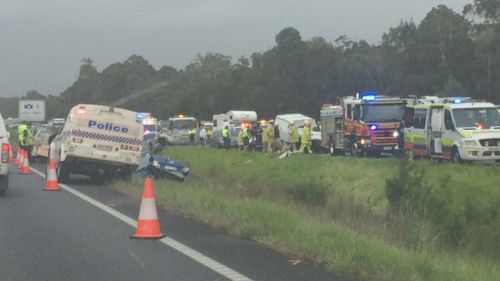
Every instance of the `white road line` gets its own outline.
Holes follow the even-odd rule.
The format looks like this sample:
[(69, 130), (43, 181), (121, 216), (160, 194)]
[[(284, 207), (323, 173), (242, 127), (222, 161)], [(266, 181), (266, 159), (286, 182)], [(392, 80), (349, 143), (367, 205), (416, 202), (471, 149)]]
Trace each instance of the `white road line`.
[[(233, 281), (251, 281), (253, 280), (224, 265), (181, 243), (169, 237), (165, 237), (165, 238), (158, 240), (167, 246), (179, 252), (197, 262), (217, 273)], [(135, 220), (108, 206), (64, 184), (58, 184), (62, 189), (91, 204), (129, 225), (135, 228), (137, 223)], [(31, 170), (43, 178), (45, 178), (45, 174), (31, 167)]]

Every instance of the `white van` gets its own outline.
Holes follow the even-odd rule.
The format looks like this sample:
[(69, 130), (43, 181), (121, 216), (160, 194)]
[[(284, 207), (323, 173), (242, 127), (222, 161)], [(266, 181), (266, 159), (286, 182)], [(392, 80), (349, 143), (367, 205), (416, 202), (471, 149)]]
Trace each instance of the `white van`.
[(9, 180), (9, 157), (10, 149), (9, 138), (9, 134), (6, 129), (3, 118), (0, 113), (0, 143), (1, 147), (0, 164), (0, 196), (4, 196), (8, 188)]
[(108, 177), (117, 174), (125, 177), (130, 175), (140, 162), (144, 135), (143, 120), (143, 114), (119, 108), (100, 105), (81, 104), (72, 108), (66, 120), (65, 125), (60, 134), (54, 137), (50, 147), (50, 155), (55, 160), (57, 174), (60, 182), (64, 182), (68, 177), (70, 173), (74, 173)]
[(426, 157), (451, 160), (455, 162), (466, 161), (475, 161), (500, 162), (500, 115), (492, 103), (458, 98), (446, 98), (432, 103), (424, 101), (413, 106), (413, 120), (407, 127), (404, 134), (405, 146), (411, 156)]
[(291, 114), (285, 114), (277, 115), (275, 119), (275, 125), (278, 125), (280, 137), (283, 142), (289, 143), (289, 126), (293, 120), (298, 130), (299, 138), (302, 136), (302, 131), (304, 126), (304, 122), (308, 120), (311, 127), (311, 148), (315, 153), (320, 149), (321, 143), (321, 133), (318, 127), (316, 122), (313, 118), (297, 113)]

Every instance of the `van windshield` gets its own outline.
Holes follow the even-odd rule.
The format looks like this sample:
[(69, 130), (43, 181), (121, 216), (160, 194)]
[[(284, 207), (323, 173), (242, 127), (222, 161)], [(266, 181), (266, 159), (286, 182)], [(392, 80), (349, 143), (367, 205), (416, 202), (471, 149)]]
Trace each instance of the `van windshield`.
[(461, 109), (453, 109), (453, 113), (456, 125), (456, 127), (461, 128), (473, 128), (471, 129), (480, 128), (492, 128), (496, 127), (500, 128), (500, 115), (496, 108), (465, 108)]
[(404, 108), (405, 108), (404, 104), (363, 104), (361, 112), (361, 120), (365, 122), (388, 122), (392, 121), (396, 122), (401, 121), (404, 114)]
[(196, 120), (190, 119), (186, 119), (188, 120), (173, 120), (173, 128), (175, 129), (184, 130), (188, 129), (193, 129), (197, 128), (197, 124)]

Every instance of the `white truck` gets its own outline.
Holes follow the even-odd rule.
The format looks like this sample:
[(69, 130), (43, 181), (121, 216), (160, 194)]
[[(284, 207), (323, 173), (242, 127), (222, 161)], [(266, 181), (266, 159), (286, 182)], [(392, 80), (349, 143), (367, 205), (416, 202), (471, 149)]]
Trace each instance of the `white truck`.
[(275, 125), (278, 125), (279, 132), (281, 140), (285, 143), (289, 144), (289, 130), (291, 122), (294, 122), (298, 130), (299, 140), (302, 135), (302, 131), (304, 126), (304, 122), (308, 121), (311, 126), (311, 148), (313, 152), (319, 152), (321, 145), (321, 133), (317, 125), (316, 121), (312, 118), (299, 113), (294, 113), (290, 114), (281, 114), (276, 116), (275, 121)]
[(9, 156), (11, 148), (9, 142), (9, 134), (6, 129), (6, 128), (2, 117), (0, 113), (0, 143), (1, 147), (0, 156), (0, 196), (4, 196), (8, 188), (9, 182)]
[(251, 124), (257, 122), (257, 112), (253, 111), (231, 110), (224, 114), (217, 114), (213, 115), (213, 123), (215, 128), (221, 129), (225, 126), (234, 126), (232, 127), (240, 126), (242, 122)]
[(140, 163), (144, 136), (143, 113), (140, 113), (119, 108), (101, 105), (79, 104), (71, 109), (60, 134), (52, 136), (49, 155), (55, 160), (58, 180), (63, 183), (71, 173), (84, 174), (101, 178), (107, 178), (117, 175), (124, 177), (130, 176), (132, 172)]
[(192, 129), (198, 131), (198, 122), (196, 118), (187, 116), (181, 114), (174, 117), (169, 118), (167, 122), (163, 121), (160, 121), (161, 128), (160, 131), (160, 136), (165, 137), (168, 143), (176, 145), (186, 145), (190, 144), (189, 133)]

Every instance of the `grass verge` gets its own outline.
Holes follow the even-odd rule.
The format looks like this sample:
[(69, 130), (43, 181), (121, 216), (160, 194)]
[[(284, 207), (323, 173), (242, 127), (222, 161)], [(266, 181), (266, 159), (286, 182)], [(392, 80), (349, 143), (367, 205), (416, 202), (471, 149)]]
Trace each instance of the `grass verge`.
[[(168, 181), (156, 181), (157, 202), (165, 207), (219, 227), (246, 238), (253, 239), (295, 257), (308, 259), (322, 264), (331, 270), (349, 277), (364, 280), (500, 280), (500, 269), (496, 261), (481, 255), (472, 255), (467, 252), (443, 248), (430, 244), (417, 250), (407, 246), (405, 240), (410, 233), (406, 230), (396, 235), (380, 229), (387, 229), (388, 204), (384, 192), (385, 180), (396, 173), (397, 159), (372, 159), (332, 158), (297, 155), (285, 160), (278, 160), (273, 156), (198, 148), (172, 148), (167, 151), (169, 156), (190, 164), (193, 173), (184, 183)], [(480, 171), (488, 184), (489, 177), (498, 167), (444, 165), (430, 167), (429, 181), (439, 180), (452, 169), (459, 169), (460, 177), (451, 179), (462, 185), (468, 185), (463, 174)], [(117, 189), (138, 194), (142, 186), (140, 182), (128, 183), (114, 183)], [(482, 195), (471, 196), (478, 200), (487, 195), (496, 196), (494, 191), (484, 193), (480, 186), (475, 190)], [(425, 166), (430, 163), (423, 161), (417, 165)]]

